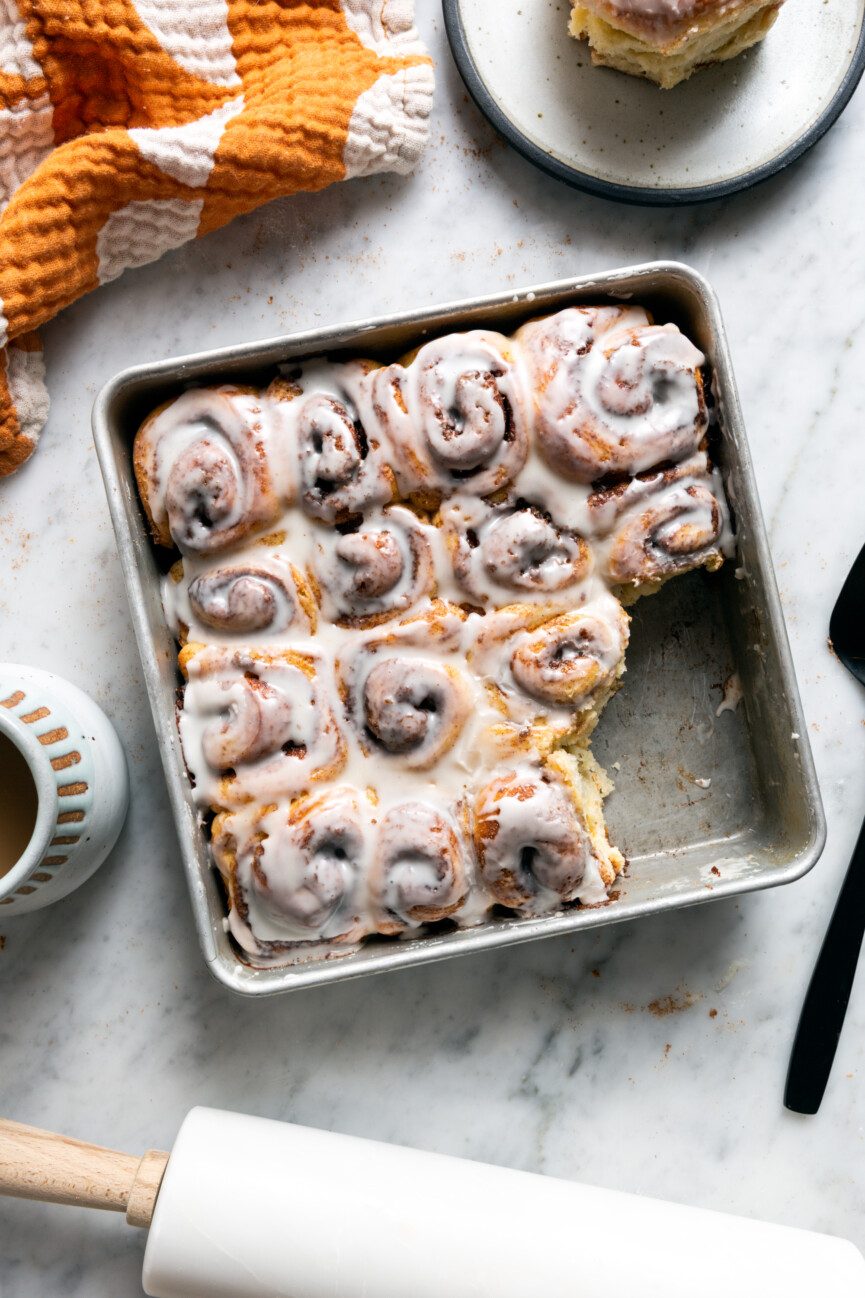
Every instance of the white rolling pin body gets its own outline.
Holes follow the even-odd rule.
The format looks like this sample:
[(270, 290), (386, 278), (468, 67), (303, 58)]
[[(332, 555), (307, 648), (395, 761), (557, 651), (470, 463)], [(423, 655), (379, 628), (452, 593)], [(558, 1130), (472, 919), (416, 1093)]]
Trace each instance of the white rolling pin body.
[(442, 1156), (257, 1118), (197, 1107), (188, 1115), (177, 1138), (158, 1197), (145, 1255), (143, 1284), (150, 1298), (729, 1298), (815, 1298), (865, 1298), (865, 1258), (844, 1240)]

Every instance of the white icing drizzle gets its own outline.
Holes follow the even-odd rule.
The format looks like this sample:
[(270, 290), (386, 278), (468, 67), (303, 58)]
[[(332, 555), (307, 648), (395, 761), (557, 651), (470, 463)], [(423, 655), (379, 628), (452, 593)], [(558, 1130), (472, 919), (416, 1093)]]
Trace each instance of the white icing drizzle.
[(610, 13), (632, 31), (650, 36), (659, 32), (670, 33), (697, 29), (705, 22), (718, 23), (726, 15), (746, 6), (748, 0), (581, 0), (586, 7), (601, 14)]
[(231, 387), (189, 390), (145, 421), (136, 439), (135, 466), (140, 488), (156, 530), (165, 545), (172, 541), (185, 553), (212, 554), (236, 543), (257, 525), (275, 518), (293, 495), (293, 483), (275, 446), (273, 406), (257, 393)]
[(388, 443), (401, 494), (408, 496), (427, 491), (450, 491), (464, 487), (485, 495), (509, 483), (522, 465), (528, 449), (528, 402), (523, 374), (510, 340), (491, 332), (478, 330), (449, 336), (426, 343), (408, 364), (398, 363), (371, 373), (361, 403), (367, 428), (376, 429), (381, 440)]
[[(167, 519), (185, 558), (164, 580), (164, 603), (188, 679), (179, 716), (180, 736), (199, 807), (218, 811), (211, 843), (229, 895), (228, 929), (250, 963), (264, 965), (344, 953), (370, 932), (405, 936), (438, 921), (479, 924), (496, 902), (525, 915), (604, 902), (615, 867), (581, 808), (580, 774), (552, 761), (562, 743), (582, 743), (622, 671), (629, 624), (615, 591), (730, 554), (729, 520), (718, 475), (700, 447), (705, 413), (696, 369), (703, 357), (671, 326), (654, 327), (640, 307), (574, 308), (526, 326), (511, 340), (483, 331), (436, 340), (397, 366), (317, 361), (286, 369), (263, 396), (238, 389), (188, 393), (145, 423), (135, 449), (142, 494), (161, 540)], [(573, 441), (577, 405), (595, 428), (600, 403), (629, 476), (600, 484), (582, 471), (567, 478), (548, 448)], [(210, 495), (202, 464), (230, 465), (241, 496)], [(168, 486), (194, 503), (170, 521)], [(202, 499), (208, 507), (204, 541), (194, 533)]]
[(570, 480), (590, 484), (610, 474), (636, 474), (664, 460), (677, 459), (697, 448), (709, 424), (698, 371), (705, 358), (674, 325), (653, 326), (640, 308), (570, 308), (556, 315), (524, 326), (517, 334), (535, 398), (539, 450), (550, 466)]
[(300, 504), (309, 516), (329, 524), (357, 516), (367, 509), (387, 502), (393, 497), (393, 478), (379, 441), (369, 436), (359, 408), (371, 365), (357, 360), (335, 365), (319, 359), (287, 371), (285, 377), (268, 390), (279, 405), (282, 435), (295, 459)]
[(549, 913), (580, 894), (587, 861), (591, 853), (588, 837), (573, 806), (559, 787), (535, 776), (513, 773), (491, 781), (478, 800), (476, 814), (477, 838), (482, 876), (498, 901), (529, 915)]
[(334, 621), (353, 623), (383, 620), (406, 612), (432, 591), (435, 575), (434, 549), (438, 530), (422, 523), (410, 509), (391, 505), (383, 510), (368, 513), (355, 531), (343, 532), (319, 528), (311, 564), (319, 591), (324, 615)]
[(549, 515), (523, 501), (493, 507), (477, 497), (461, 494), (452, 497), (440, 510), (441, 525), (451, 550), (456, 579), (470, 598), (486, 606), (517, 599), (531, 603), (546, 603), (571, 591), (592, 572), (592, 550), (584, 538), (566, 528), (558, 527)]
[(199, 556), (185, 556), (180, 573), (174, 570), (163, 578), (163, 602), (169, 626), (176, 637), (215, 644), (235, 644), (253, 634), (259, 644), (288, 634), (306, 636), (315, 626), (314, 596), (303, 575), (282, 550), (258, 543), (233, 552), (230, 559), (218, 567)]
[(590, 503), (596, 528), (595, 551), (601, 572), (612, 583), (623, 585), (657, 581), (707, 563), (717, 567), (723, 557), (731, 557), (733, 540), (728, 511), (717, 469), (710, 473), (705, 452), (700, 452), (675, 466), (617, 486), (607, 493), (598, 493)]
[(178, 724), (186, 763), (195, 783), (195, 797), (200, 806), (222, 808), (301, 795), (312, 785), (337, 775), (345, 763), (345, 742), (333, 706), (328, 673), (322, 659), (290, 651), (263, 652), (205, 647), (197, 649), (186, 663), (188, 678)]

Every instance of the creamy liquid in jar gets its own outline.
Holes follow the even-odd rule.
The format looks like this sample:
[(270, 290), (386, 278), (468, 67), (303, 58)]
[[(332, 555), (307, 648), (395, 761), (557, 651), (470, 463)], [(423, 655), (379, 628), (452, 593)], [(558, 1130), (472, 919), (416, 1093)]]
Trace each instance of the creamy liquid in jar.
[(0, 878), (7, 874), (16, 864), (26, 849), (32, 837), (36, 824), (38, 808), (38, 796), (36, 786), (28, 764), (19, 750), (5, 734), (0, 734)]

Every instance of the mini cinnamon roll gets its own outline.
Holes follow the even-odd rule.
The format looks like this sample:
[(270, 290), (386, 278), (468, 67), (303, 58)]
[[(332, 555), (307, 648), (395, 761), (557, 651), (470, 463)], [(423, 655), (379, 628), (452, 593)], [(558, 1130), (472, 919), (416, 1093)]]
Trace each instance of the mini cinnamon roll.
[(577, 723), (577, 713), (593, 705), (598, 709), (624, 669), (624, 653), (628, 639), (628, 618), (617, 600), (605, 593), (583, 606), (569, 612), (539, 606), (513, 605), (490, 614), (484, 619), (469, 656), (473, 669), (499, 698), (501, 709), (506, 715), (529, 722), (538, 716), (538, 702), (554, 712), (548, 723), (568, 734)]
[(422, 802), (411, 802), (390, 810), (381, 823), (369, 880), (375, 925), (378, 932), (391, 935), (444, 919), (458, 911), (465, 903), (469, 889), (464, 852), (452, 823), (432, 807)]
[(606, 308), (571, 308), (523, 327), (517, 334), (532, 380), (535, 402), (535, 424), (540, 452), (551, 467), (573, 482), (592, 483), (611, 475), (637, 473), (665, 461), (677, 460), (696, 450), (709, 426), (700, 368), (706, 358), (674, 325), (653, 326), (640, 308)]
[(157, 543), (166, 546), (176, 545), (185, 554), (211, 554), (230, 547), (261, 526), (275, 520), (292, 494), (293, 485), (283, 474), (274, 472), (272, 455), (273, 429), (265, 404), (255, 388), (226, 387), (190, 390), (159, 408), (142, 425), (135, 438), (133, 459), (140, 495)]
[(435, 654), (457, 644), (464, 614), (436, 600), (425, 613), (375, 637), (364, 636), (344, 653), (337, 666), (346, 711), (365, 754), (390, 757), (409, 770), (427, 770), (454, 746), (472, 707), (472, 690), (464, 672)]
[(390, 447), (401, 494), (433, 503), (440, 495), (461, 487), (486, 496), (508, 485), (524, 464), (528, 451), (527, 400), (512, 343), (502, 335), (478, 330), (462, 334), (454, 334), (428, 343), (398, 363), (370, 373), (367, 380), (366, 403)]
[(190, 583), (188, 594), (190, 604), (198, 620), (213, 629), (247, 633), (275, 627), (286, 628), (305, 619), (308, 627), (310, 622), (308, 610), (302, 607), (298, 589), (305, 584), (300, 574), (291, 565), (292, 585), (260, 566), (240, 565), (221, 568), (199, 576)]
[(318, 797), (307, 797), (294, 804), (290, 810), (267, 808), (219, 814), (212, 828), (212, 854), (223, 878), (229, 898), (229, 931), (244, 951), (252, 957), (264, 957), (271, 962), (303, 943), (355, 943), (370, 930), (365, 884), (369, 834), (367, 797), (350, 788), (337, 787)]
[(282, 796), (295, 797), (319, 782), (333, 779), (345, 763), (346, 747), (329, 703), (320, 663), (314, 657), (287, 650), (270, 653), (252, 649), (224, 649), (190, 642), (182, 649), (179, 662), (187, 680), (178, 722), (185, 761), (195, 783), (195, 799), (202, 805), (225, 808)]
[(289, 381), (277, 380), (268, 391), (273, 400), (284, 403), (283, 411), (293, 428), (297, 446), (301, 503), (308, 516), (327, 523), (341, 523), (359, 515), (366, 509), (386, 503), (394, 496), (393, 474), (386, 462), (380, 442), (368, 435), (358, 411), (358, 392), (372, 363), (358, 361), (339, 364), (312, 362), (292, 373)]
[(284, 633), (305, 637), (316, 630), (317, 612), (314, 596), (303, 574), (279, 552), (262, 546), (244, 553), (242, 560), (222, 567), (208, 568), (187, 560), (178, 573), (176, 565), (163, 587), (163, 599), (169, 624), (194, 640), (232, 639), (253, 634), (269, 637)]
[(621, 670), (628, 634), (627, 614), (613, 601), (604, 601), (602, 605), (595, 605), (553, 618), (522, 638), (512, 654), (511, 670), (518, 685), (528, 694), (544, 702), (580, 708), (610, 687)]
[(491, 781), (478, 796), (474, 816), (474, 841), (482, 877), (497, 902), (528, 915), (541, 915), (577, 899), (591, 849), (579, 815), (561, 787), (532, 772), (512, 772)]
[(382, 511), (369, 513), (355, 531), (334, 532), (321, 539), (312, 564), (324, 614), (342, 626), (371, 626), (406, 612), (433, 590), (435, 576), (430, 536), (434, 530), (422, 524), (410, 510), (400, 506), (390, 506)]
[(593, 564), (591, 550), (586, 540), (571, 530), (557, 527), (548, 514), (522, 501), (510, 506), (491, 507), (476, 499), (460, 496), (452, 499), (441, 511), (442, 524), (450, 547), (455, 575), (466, 591), (481, 604), (500, 602), (502, 598), (547, 602), (563, 591), (568, 591), (589, 576)]
[[(614, 502), (617, 512), (607, 539), (598, 546), (602, 569), (608, 581), (625, 586), (659, 584), (671, 576), (702, 566), (714, 571), (723, 563), (725, 512), (711, 475), (703, 469), (699, 461), (647, 475), (621, 487)], [(610, 501), (595, 507), (609, 517)]]

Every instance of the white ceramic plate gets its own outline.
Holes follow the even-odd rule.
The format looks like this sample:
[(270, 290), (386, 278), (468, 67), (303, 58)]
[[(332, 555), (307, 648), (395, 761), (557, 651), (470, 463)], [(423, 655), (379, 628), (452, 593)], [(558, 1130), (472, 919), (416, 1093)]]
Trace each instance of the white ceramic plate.
[(470, 93), (495, 127), (532, 161), (563, 180), (594, 193), (637, 203), (662, 204), (704, 201), (748, 187), (788, 166), (824, 134), (845, 108), (865, 68), (865, 0), (788, 0), (764, 42), (737, 58), (698, 73), (672, 90), (662, 90), (645, 80), (591, 65), (588, 45), (568, 36), (569, 0), (444, 0), (444, 13), (452, 50)]

